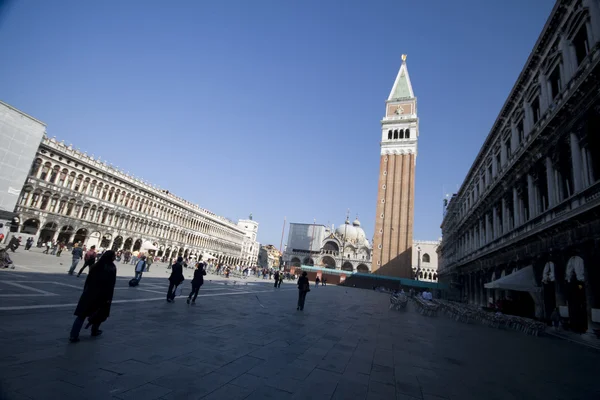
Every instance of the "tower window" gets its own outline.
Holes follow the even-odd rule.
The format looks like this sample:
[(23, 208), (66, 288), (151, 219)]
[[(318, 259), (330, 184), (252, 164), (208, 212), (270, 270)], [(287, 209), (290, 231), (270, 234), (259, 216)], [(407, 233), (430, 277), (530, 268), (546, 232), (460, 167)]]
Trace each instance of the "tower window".
[(400, 137), (398, 138), (403, 139), (404, 137), (404, 130), (400, 130)]
[(398, 139), (398, 130), (394, 130), (394, 134), (393, 137), (394, 139)]
[(422, 261), (425, 263), (429, 263), (430, 262), (430, 258), (429, 254), (425, 253), (422, 257)]
[(589, 53), (589, 45), (588, 41), (586, 27), (584, 23), (580, 29), (573, 39), (573, 45), (575, 48), (577, 63), (579, 66), (581, 63)]
[(392, 138), (393, 133), (392, 130), (389, 130), (388, 133), (388, 140), (391, 140)]
[(405, 131), (405, 138), (408, 139), (410, 138), (410, 131), (411, 130), (407, 129)]
[(535, 124), (539, 121), (540, 117), (540, 108), (539, 97), (535, 97), (537, 98), (531, 103), (531, 109), (533, 116), (533, 123)]

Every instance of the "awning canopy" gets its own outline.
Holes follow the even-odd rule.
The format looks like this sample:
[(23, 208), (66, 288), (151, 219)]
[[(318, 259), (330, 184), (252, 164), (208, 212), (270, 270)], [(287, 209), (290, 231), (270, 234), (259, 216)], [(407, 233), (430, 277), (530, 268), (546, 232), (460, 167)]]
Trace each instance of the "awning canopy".
[(528, 266), (517, 271), (491, 282), (484, 284), (484, 288), (490, 289), (511, 290), (529, 292), (541, 292), (541, 287), (537, 286), (535, 280), (532, 266)]
[(149, 241), (145, 241), (142, 246), (142, 249), (147, 251), (148, 250), (157, 250), (159, 249), (150, 242)]

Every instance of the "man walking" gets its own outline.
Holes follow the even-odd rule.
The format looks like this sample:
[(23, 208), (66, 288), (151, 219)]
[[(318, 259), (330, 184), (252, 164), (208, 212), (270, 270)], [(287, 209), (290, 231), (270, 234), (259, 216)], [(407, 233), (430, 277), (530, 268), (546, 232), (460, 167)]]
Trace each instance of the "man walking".
[(85, 253), (84, 260), (84, 264), (77, 274), (78, 278), (81, 274), (85, 269), (85, 268), (90, 267), (95, 263), (96, 258), (95, 245), (91, 246), (90, 250)]
[(82, 248), (78, 245), (80, 244), (76, 243), (72, 251), (72, 263), (70, 268), (68, 272), (69, 275), (73, 275), (73, 273), (78, 264), (79, 260), (83, 258), (83, 253)]
[(192, 291), (191, 291), (187, 300), (187, 304), (191, 304), (194, 305), (199, 292), (200, 288), (203, 284), (204, 275), (206, 275), (205, 264), (201, 260), (202, 256), (201, 255), (198, 264), (197, 262), (196, 268), (193, 279), (191, 283), (192, 287)]
[(146, 256), (142, 255), (140, 255), (135, 267), (135, 278), (138, 282), (138, 284), (141, 280), (144, 270), (145, 272), (146, 264)]
[(169, 279), (169, 286), (167, 296), (167, 302), (174, 302), (175, 295), (175, 291), (180, 284), (184, 281), (183, 270), (183, 257), (179, 256), (176, 263), (172, 265), (171, 272)]

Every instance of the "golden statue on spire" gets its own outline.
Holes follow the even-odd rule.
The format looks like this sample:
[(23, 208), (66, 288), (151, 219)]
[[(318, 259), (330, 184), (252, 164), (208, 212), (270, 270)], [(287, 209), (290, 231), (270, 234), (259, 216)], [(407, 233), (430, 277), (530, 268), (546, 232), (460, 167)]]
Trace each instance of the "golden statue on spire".
[(402, 54), (402, 56), (401, 57), (403, 62), (405, 62), (407, 57), (407, 55), (406, 54)]

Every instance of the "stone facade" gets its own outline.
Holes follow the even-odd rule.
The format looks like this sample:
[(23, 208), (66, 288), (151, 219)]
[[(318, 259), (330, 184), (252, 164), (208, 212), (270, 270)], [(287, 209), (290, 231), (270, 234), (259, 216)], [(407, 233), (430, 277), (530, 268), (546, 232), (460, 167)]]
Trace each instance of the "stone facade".
[(256, 266), (258, 262), (258, 257), (260, 246), (259, 242), (257, 240), (258, 227), (259, 223), (253, 220), (251, 215), (250, 218), (241, 220), (238, 221), (238, 227), (243, 230), (245, 234), (242, 246), (241, 259), (241, 264), (244, 266)]
[(412, 248), (412, 270), (414, 278), (422, 281), (435, 282), (437, 281), (438, 265), (438, 256), (437, 252), (440, 242), (441, 241), (428, 241), (414, 240)]
[(265, 268), (269, 269), (274, 268), (280, 268), (280, 262), (281, 252), (273, 245), (264, 245), (266, 246), (261, 246), (259, 251), (258, 258), (258, 266), (261, 268)]
[(240, 263), (244, 231), (234, 222), (211, 212), (150, 184), (130, 176), (110, 165), (56, 140), (44, 137), (41, 143), (16, 207), (21, 219), (20, 232), (31, 235), (40, 243), (49, 239), (70, 242), (81, 242), (103, 248), (139, 250), (145, 241), (157, 247), (157, 256), (173, 257), (180, 255), (185, 257), (203, 254), (212, 256), (220, 262), (231, 264)]
[[(475, 304), (486, 305), (490, 302), (510, 300), (518, 304), (522, 314), (548, 319), (556, 306), (575, 332), (597, 328), (600, 304), (600, 205), (600, 3), (596, 0), (559, 0), (556, 4), (533, 50), (459, 191), (450, 200), (441, 226), (443, 237), (439, 250), (440, 259), (439, 280), (451, 284), (455, 297)], [(521, 291), (488, 289), (484, 285), (496, 286), (508, 275), (516, 273), (524, 277), (530, 270), (533, 276), (530, 289)]]
[(403, 62), (391, 92), (386, 103), (386, 115), (382, 121), (381, 152), (374, 238), (373, 242), (373, 272), (390, 276), (412, 278), (412, 259), (415, 174), (418, 132), (418, 121), (415, 96), (412, 89), (404, 55)]

